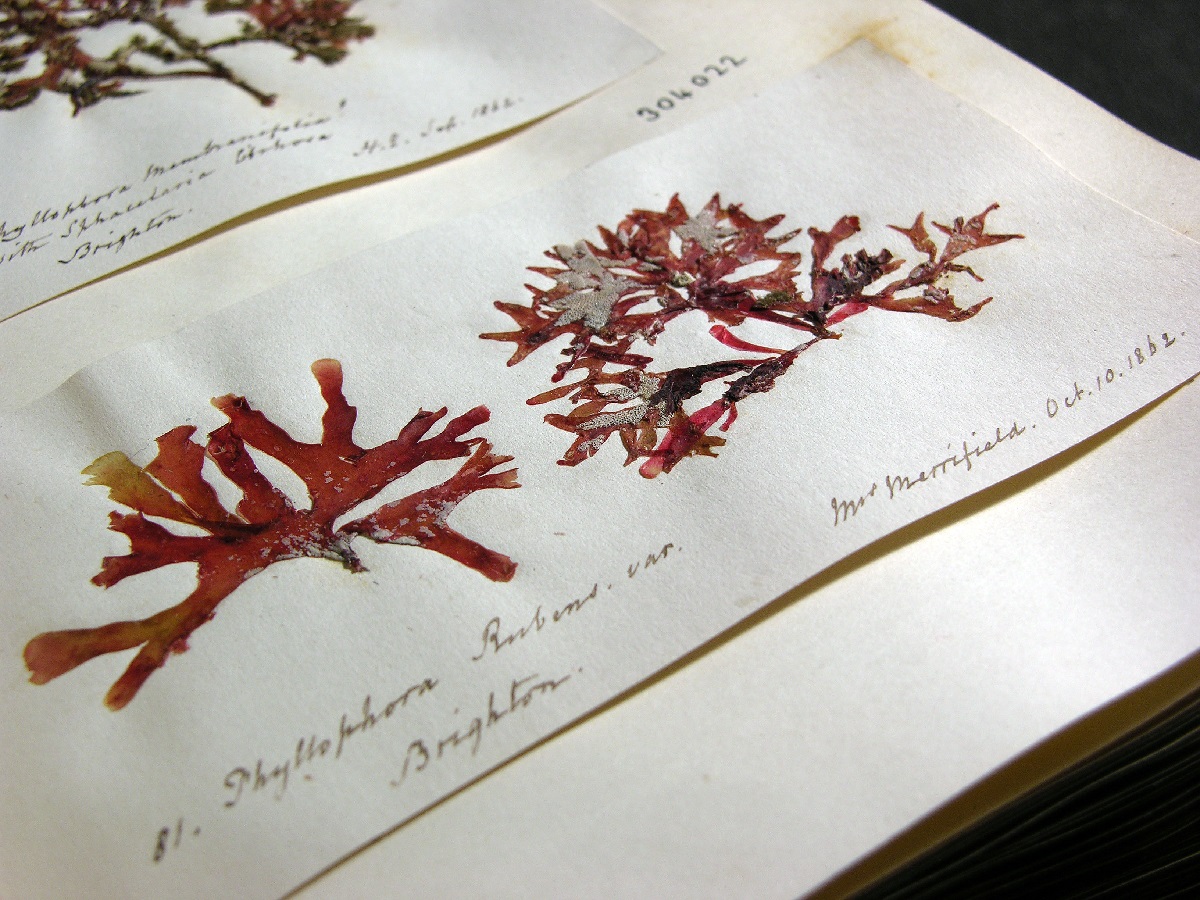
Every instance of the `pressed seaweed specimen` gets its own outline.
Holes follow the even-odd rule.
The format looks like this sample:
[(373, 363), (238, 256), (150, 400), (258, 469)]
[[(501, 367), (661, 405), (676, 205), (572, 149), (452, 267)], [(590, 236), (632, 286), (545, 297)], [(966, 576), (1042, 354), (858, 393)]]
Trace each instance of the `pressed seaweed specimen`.
[[(329, 66), (345, 58), (350, 43), (372, 37), (374, 28), (359, 18), (348, 15), (354, 0), (203, 0), (202, 4), (192, 0), (0, 0), (0, 109), (15, 109), (31, 103), (45, 90), (69, 97), (75, 114), (106, 99), (142, 93), (131, 86), (173, 79), (216, 79), (230, 84), (270, 107), (276, 96), (251, 85), (223, 60), (224, 52), (244, 44), (275, 44), (290, 50), (298, 62), (310, 56)], [(188, 7), (200, 9), (207, 15), (229, 20), (231, 32), (209, 41), (186, 32), (177, 13)], [(131, 32), (120, 44), (95, 54), (85, 47), (109, 26)]]
[[(625, 448), (627, 465), (641, 459), (640, 473), (648, 479), (669, 471), (687, 456), (713, 456), (725, 440), (712, 430), (726, 431), (737, 417), (737, 404), (751, 395), (769, 391), (803, 351), (842, 335), (833, 326), (870, 309), (917, 313), (957, 323), (973, 317), (991, 298), (961, 309), (944, 283), (954, 272), (984, 280), (960, 259), (971, 252), (1024, 236), (987, 232), (986, 219), (997, 203), (977, 215), (933, 226), (945, 238), (939, 248), (921, 212), (909, 227), (888, 226), (905, 237), (922, 259), (910, 266), (886, 248), (874, 253), (860, 248), (831, 263), (835, 250), (861, 230), (857, 216), (842, 216), (829, 231), (807, 228), (811, 260), (807, 275), (802, 270), (803, 253), (786, 247), (801, 236), (801, 229), (773, 235), (784, 215), (754, 219), (737, 204), (723, 206), (718, 194), (692, 216), (676, 194), (663, 212), (635, 210), (613, 230), (599, 227), (600, 240), (557, 246), (545, 254), (554, 264), (529, 269), (553, 282), (551, 287), (526, 286), (532, 297), (528, 305), (498, 301), (494, 305), (513, 319), (517, 330), (482, 334), (482, 338), (516, 344), (509, 366), (562, 337), (568, 340), (551, 380), (557, 383), (578, 372), (582, 377), (530, 398), (529, 405), (568, 399), (574, 407), (568, 414), (547, 414), (544, 421), (575, 436), (559, 464), (573, 466), (592, 456), (615, 433)], [(739, 356), (654, 372), (652, 346), (674, 320), (694, 310), (705, 314), (713, 340)], [(750, 343), (730, 330), (749, 321), (780, 328), (784, 348)], [(719, 386), (716, 398), (690, 412), (684, 405), (711, 384)], [(807, 297), (799, 286), (807, 280)]]
[[(358, 409), (347, 402), (342, 389), (342, 368), (336, 360), (322, 359), (311, 366), (326, 405), (320, 443), (300, 443), (241, 397), (228, 395), (212, 400), (229, 421), (211, 432), (204, 447), (192, 440), (194, 426), (180, 426), (157, 438), (158, 455), (141, 468), (120, 451), (105, 454), (83, 470), (89, 484), (108, 487), (110, 499), (135, 512), (111, 512), (108, 528), (129, 538), (129, 554), (106, 557), (92, 583), (108, 588), (125, 578), (176, 563), (197, 564), (197, 587), (181, 602), (145, 619), (41, 634), (28, 642), (23, 655), (33, 683), (41, 685), (99, 655), (141, 647), (124, 673), (112, 686), (104, 700), (111, 709), (123, 708), (170, 654), (186, 651), (190, 635), (213, 616), (218, 605), (244, 582), (276, 562), (302, 557), (332, 559), (356, 574), (365, 570), (350, 544), (357, 535), (379, 543), (411, 545), (439, 552), (495, 581), (510, 581), (517, 567), (511, 559), (456, 532), (446, 521), (460, 501), (479, 490), (518, 488), (516, 469), (493, 471), (513, 458), (494, 454), (488, 440), (463, 436), (491, 418), (482, 405), (446, 422), (438, 434), (429, 433), (448, 411), (418, 411), (393, 440), (365, 449), (352, 439)], [(466, 458), (460, 469), (444, 482), (408, 495), (335, 527), (337, 520), (425, 462)], [(247, 447), (274, 458), (301, 478), (311, 505), (300, 509), (260, 471)], [(227, 510), (201, 470), (206, 458), (242, 493), (234, 511)], [(184, 533), (169, 530), (155, 519), (181, 523)]]

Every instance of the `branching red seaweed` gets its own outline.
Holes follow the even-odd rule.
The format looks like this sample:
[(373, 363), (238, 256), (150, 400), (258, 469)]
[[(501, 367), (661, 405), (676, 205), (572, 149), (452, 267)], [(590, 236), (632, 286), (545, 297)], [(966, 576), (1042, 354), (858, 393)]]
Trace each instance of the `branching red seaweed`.
[[(583, 378), (531, 397), (530, 405), (568, 399), (574, 408), (567, 414), (547, 414), (546, 422), (575, 436), (559, 463), (573, 466), (592, 456), (614, 434), (626, 450), (626, 465), (641, 459), (640, 473), (648, 479), (669, 471), (687, 456), (714, 456), (725, 439), (709, 432), (727, 430), (737, 416), (737, 403), (752, 394), (768, 392), (802, 352), (821, 342), (842, 336), (833, 327), (868, 309), (918, 313), (957, 323), (975, 316), (991, 297), (962, 309), (944, 283), (956, 272), (983, 279), (958, 259), (971, 252), (1023, 236), (986, 232), (986, 219), (997, 203), (977, 215), (934, 226), (946, 239), (940, 248), (928, 232), (922, 212), (909, 227), (889, 226), (904, 236), (923, 259), (910, 267), (886, 248), (874, 253), (859, 249), (830, 264), (835, 249), (861, 231), (858, 217), (842, 216), (829, 231), (807, 228), (811, 249), (807, 298), (798, 285), (805, 279), (800, 251), (786, 248), (802, 235), (801, 229), (774, 234), (785, 217), (751, 218), (738, 203), (724, 206), (717, 194), (693, 216), (675, 195), (663, 212), (635, 210), (613, 230), (599, 226), (599, 240), (556, 246), (545, 254), (554, 264), (529, 269), (552, 282), (550, 288), (528, 284), (529, 304), (496, 301), (495, 307), (515, 320), (516, 330), (482, 334), (482, 338), (515, 344), (510, 367), (545, 345), (567, 339), (551, 381), (557, 383), (579, 370)], [(649, 349), (676, 319), (692, 311), (701, 311), (710, 323), (709, 334), (722, 346), (750, 355), (655, 372)], [(780, 328), (779, 349), (748, 341), (731, 331), (751, 320)], [(689, 413), (684, 403), (701, 394), (710, 382), (724, 386), (721, 395)]]
[[(217, 39), (203, 40), (186, 32), (172, 11), (193, 5), (197, 0), (0, 0), (0, 109), (15, 109), (32, 103), (44, 90), (68, 97), (75, 114), (106, 99), (141, 93), (131, 86), (175, 79), (219, 79), (241, 90), (265, 107), (273, 104), (275, 96), (251, 85), (224, 61), (223, 54), (236, 46), (253, 43), (275, 44), (290, 50), (297, 62), (311, 56), (330, 66), (346, 56), (350, 43), (372, 37), (375, 29), (359, 18), (348, 15), (354, 0), (203, 0), (205, 15), (226, 17), (235, 30)], [(84, 37), (114, 24), (116, 32), (131, 31), (124, 41), (101, 56), (87, 51)]]
[[(118, 451), (102, 456), (85, 469), (89, 484), (107, 487), (111, 499), (134, 513), (111, 512), (109, 528), (129, 538), (129, 554), (106, 557), (92, 582), (107, 589), (128, 577), (183, 561), (197, 564), (197, 586), (183, 601), (145, 619), (41, 634), (28, 642), (23, 655), (33, 683), (41, 685), (99, 655), (141, 648), (104, 700), (111, 709), (123, 708), (171, 653), (183, 652), (192, 633), (213, 616), (218, 605), (245, 581), (277, 562), (302, 557), (331, 559), (352, 572), (365, 571), (350, 542), (357, 534), (379, 543), (412, 545), (435, 551), (477, 571), (493, 581), (510, 581), (517, 566), (511, 559), (460, 534), (446, 522), (458, 503), (477, 490), (518, 488), (516, 468), (493, 471), (513, 458), (495, 454), (484, 437), (463, 437), (491, 417), (482, 405), (446, 422), (438, 434), (430, 434), (448, 410), (419, 411), (392, 440), (373, 448), (361, 448), (352, 437), (358, 411), (343, 396), (341, 365), (327, 358), (311, 366), (326, 405), (321, 442), (313, 444), (298, 441), (239, 396), (226, 395), (212, 402), (230, 420), (210, 433), (204, 447), (192, 440), (195, 428), (181, 425), (157, 438), (157, 457), (143, 468)], [(425, 462), (467, 458), (458, 471), (442, 483), (381, 506), (336, 528), (337, 520)], [(260, 471), (247, 447), (273, 457), (301, 478), (311, 502), (300, 509)], [(201, 470), (207, 458), (242, 494), (234, 510), (227, 510)], [(189, 525), (188, 534), (176, 533), (154, 519)]]

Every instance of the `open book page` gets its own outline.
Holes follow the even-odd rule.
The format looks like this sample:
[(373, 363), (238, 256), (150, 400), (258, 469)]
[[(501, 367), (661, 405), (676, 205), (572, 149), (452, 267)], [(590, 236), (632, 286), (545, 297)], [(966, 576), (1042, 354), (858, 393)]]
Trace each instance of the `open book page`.
[(12, 0), (3, 7), (6, 58), (15, 60), (0, 82), (0, 197), (0, 318), (14, 313), (210, 230), (236, 216), (323, 185), (393, 169), (437, 156), (541, 116), (619, 77), (656, 55), (655, 46), (587, 0), (536, 0), (482, 5), (464, 0), (259, 0), (153, 0), (51, 3)]
[[(625, 152), (551, 188), (495, 210), (404, 238), (94, 367), (5, 424), (5, 546), (14, 547), (5, 576), (5, 721), (20, 724), (20, 749), (5, 770), (4, 866), (23, 893), (163, 891), (275, 896), (737, 623), (792, 586), (881, 536), (1067, 448), (1151, 401), (1200, 369), (1194, 337), (1200, 248), (1086, 189), (1016, 135), (864, 44), (822, 66), (745, 104)], [(65, 864), (51, 848), (67, 838), (78, 852)], [(1111, 285), (1137, 285), (1134, 299)]]
[[(952, 797), (952, 804), (817, 896), (839, 897), (914, 852), (1112, 739), (1114, 716), (1128, 727), (1173, 697), (1164, 679), (1066, 733), (965, 796), (960, 792), (1038, 742), (1190, 654), (1171, 682), (1195, 683), (1197, 569), (1193, 523), (1200, 517), (1200, 472), (1194, 460), (1200, 391), (1193, 383), (1109, 433), (899, 533), (772, 604), (773, 614), (644, 690), (535, 750), (403, 828), (310, 886), (303, 896), (332, 897), (400, 889), (425, 896), (606, 896), (656, 892), (673, 896), (798, 896), (891, 839)], [(1145, 214), (1195, 235), (1199, 165), (1157, 145), (979, 36), (915, 3), (876, 37), (916, 67), (1024, 133), (1061, 164)]]

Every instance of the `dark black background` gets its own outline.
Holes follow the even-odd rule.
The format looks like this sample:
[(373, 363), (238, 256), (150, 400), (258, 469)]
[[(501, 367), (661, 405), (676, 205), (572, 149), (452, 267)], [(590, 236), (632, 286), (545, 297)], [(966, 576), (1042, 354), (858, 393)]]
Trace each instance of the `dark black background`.
[(995, 40), (1139, 129), (1189, 155), (1200, 158), (1200, 2), (1192, 0), (931, 0), (932, 4)]

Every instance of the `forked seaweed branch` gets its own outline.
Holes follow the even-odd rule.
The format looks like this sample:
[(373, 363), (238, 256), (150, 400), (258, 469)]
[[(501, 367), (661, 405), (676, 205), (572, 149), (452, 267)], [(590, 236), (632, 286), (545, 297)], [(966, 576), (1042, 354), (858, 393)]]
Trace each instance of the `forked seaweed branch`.
[[(126, 578), (176, 563), (196, 564), (196, 587), (184, 600), (146, 618), (40, 634), (28, 643), (23, 654), (33, 684), (45, 683), (100, 655), (138, 648), (136, 655), (104, 699), (111, 709), (123, 708), (171, 654), (185, 651), (192, 632), (211, 619), (220, 603), (250, 578), (278, 562), (303, 557), (333, 560), (355, 574), (365, 570), (351, 544), (359, 536), (378, 543), (408, 545), (435, 551), (496, 581), (510, 581), (517, 567), (511, 559), (459, 533), (446, 522), (459, 503), (476, 491), (518, 488), (516, 468), (499, 469), (513, 457), (494, 454), (487, 439), (465, 435), (489, 420), (489, 410), (481, 405), (445, 422), (438, 433), (432, 431), (448, 412), (419, 410), (393, 439), (370, 449), (359, 446), (352, 435), (358, 411), (345, 400), (341, 365), (326, 358), (311, 366), (326, 406), (319, 443), (300, 442), (239, 396), (226, 395), (212, 401), (229, 421), (211, 432), (203, 446), (193, 440), (194, 426), (179, 426), (158, 437), (156, 458), (142, 468), (118, 450), (100, 457), (84, 470), (90, 484), (108, 488), (110, 499), (134, 512), (112, 511), (108, 527), (130, 541), (127, 555), (106, 557), (92, 583), (108, 589)], [(339, 526), (337, 520), (426, 462), (464, 458), (457, 472), (441, 483), (380, 506)], [(259, 470), (249, 447), (273, 458), (296, 474), (306, 487), (310, 505), (298, 507)], [(203, 470), (207, 460), (241, 493), (233, 510), (224, 504)]]

